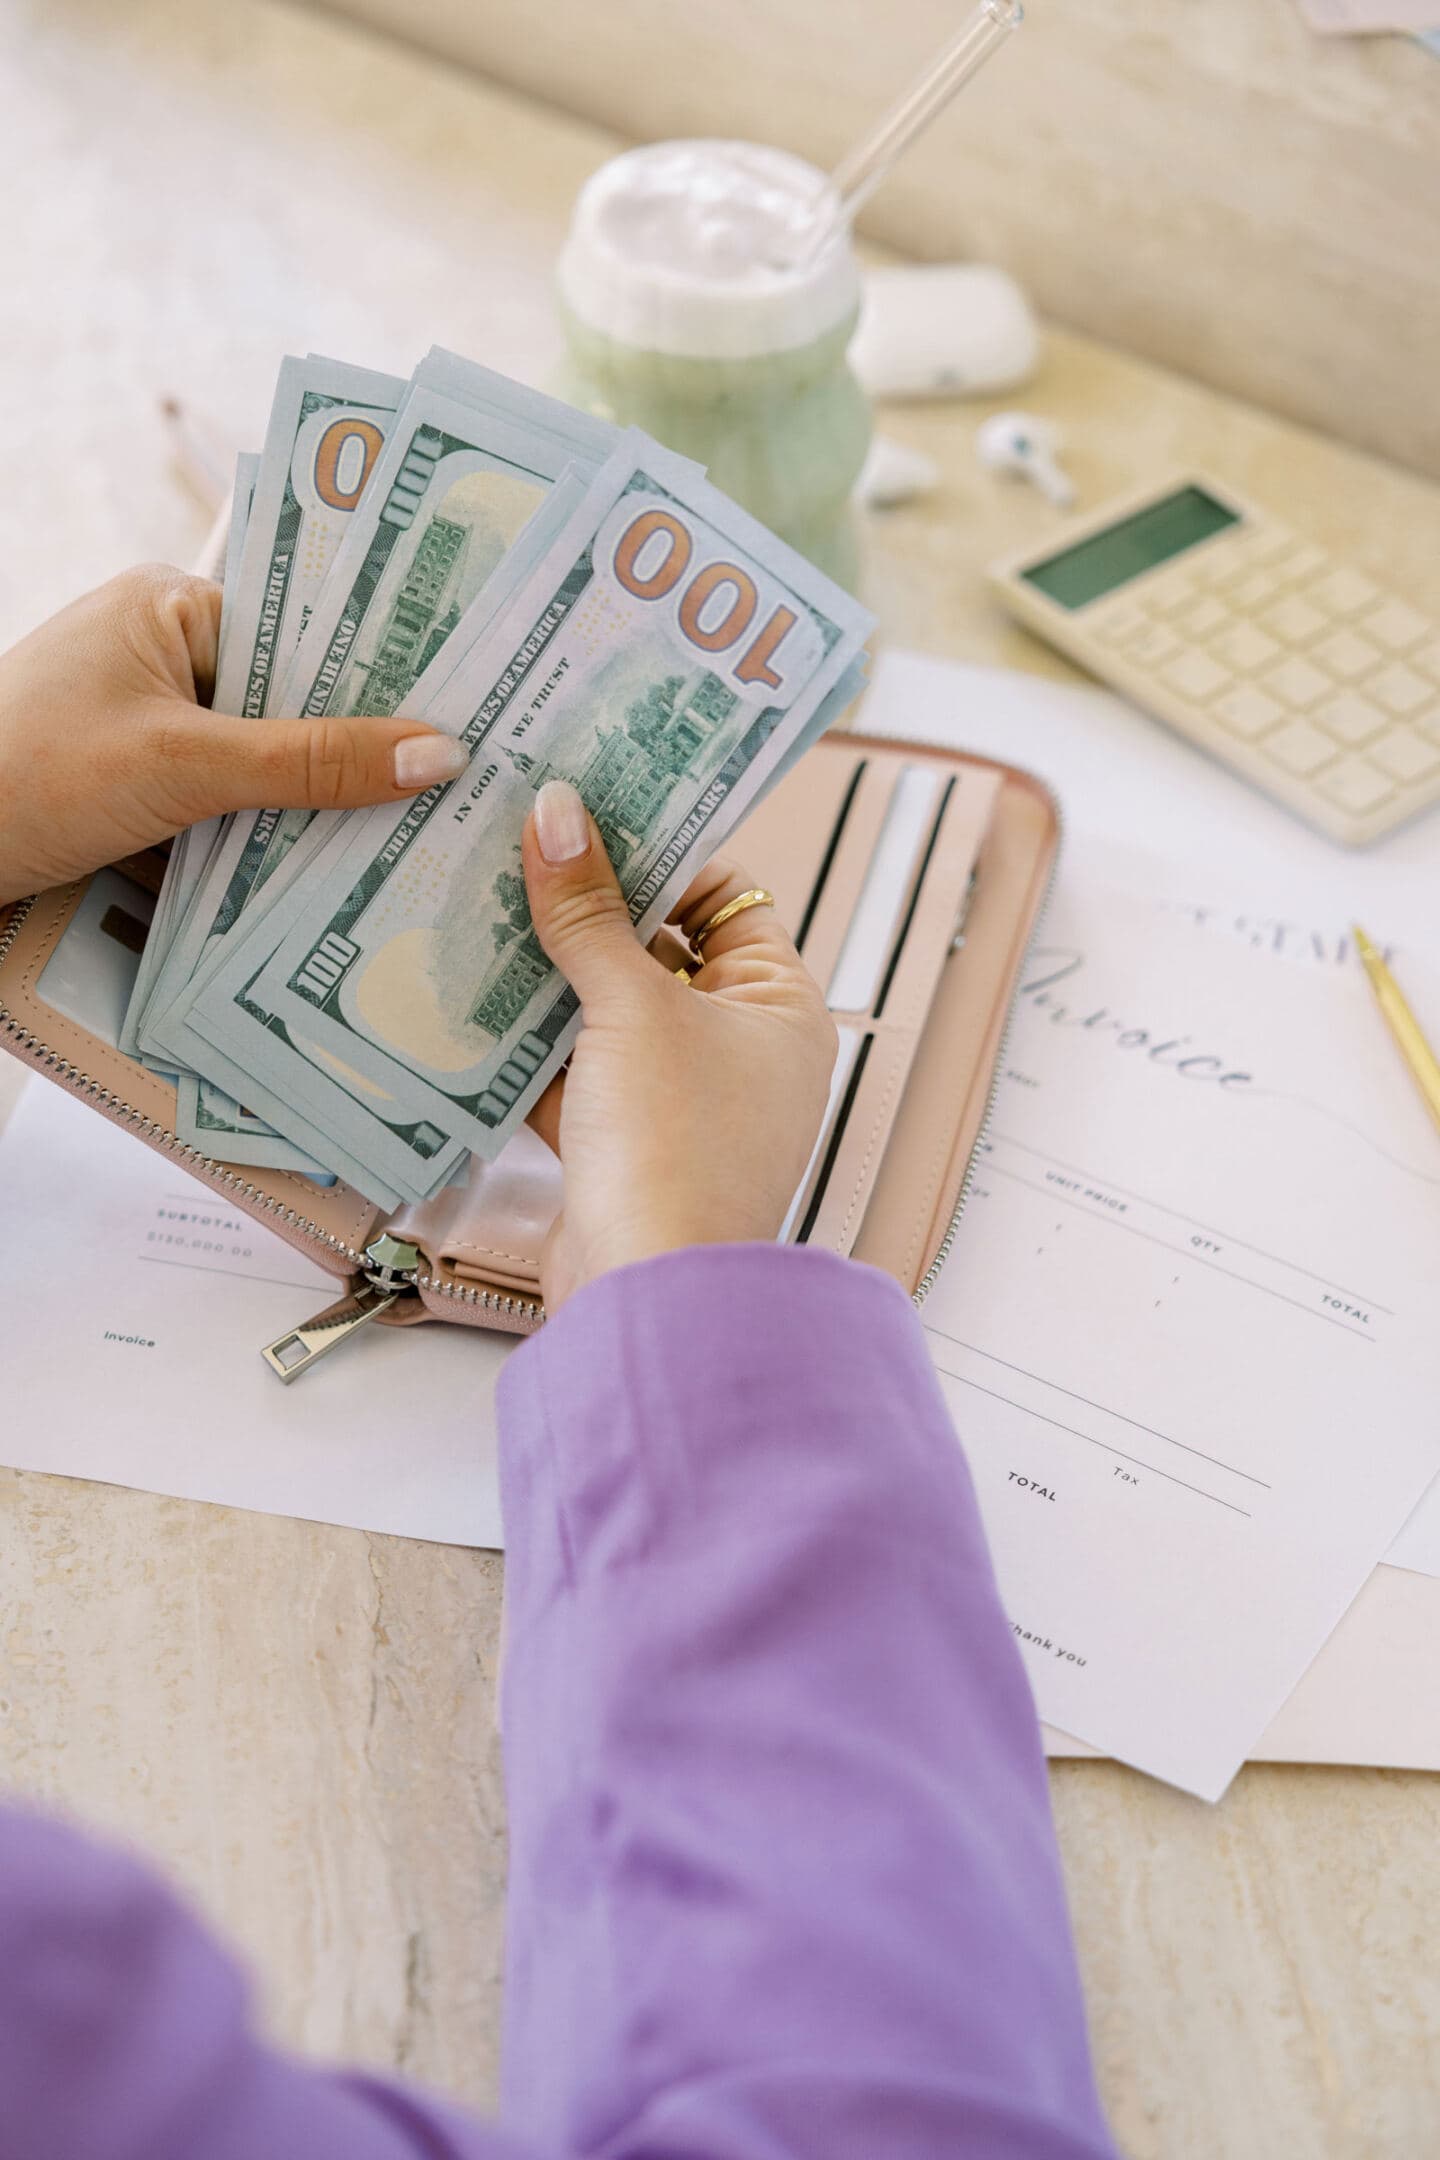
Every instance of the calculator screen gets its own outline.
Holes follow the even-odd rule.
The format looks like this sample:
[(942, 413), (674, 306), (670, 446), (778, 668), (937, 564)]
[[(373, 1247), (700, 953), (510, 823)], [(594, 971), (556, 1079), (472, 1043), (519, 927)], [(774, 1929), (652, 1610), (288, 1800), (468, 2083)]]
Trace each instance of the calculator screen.
[(1187, 486), (1023, 572), (1024, 580), (1067, 609), (1079, 609), (1239, 521), (1239, 515), (1196, 486)]

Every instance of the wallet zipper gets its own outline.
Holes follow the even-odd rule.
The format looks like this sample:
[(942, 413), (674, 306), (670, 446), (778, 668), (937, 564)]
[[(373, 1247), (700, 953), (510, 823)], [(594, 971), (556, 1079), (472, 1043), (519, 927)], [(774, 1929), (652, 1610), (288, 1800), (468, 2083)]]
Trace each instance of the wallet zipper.
[(934, 1258), (913, 1293), (912, 1302), (918, 1309), (925, 1303), (952, 1249), (974, 1185), (978, 1162), (989, 1135), (1013, 1029), (1021, 979), (1028, 970), (1029, 961), (1049, 907), (1064, 837), (1063, 815), (1057, 797), (1044, 781), (1024, 768), (1015, 767), (1045, 795), (1056, 821), (1056, 842), (1033, 923), (1026, 942), (1016, 983), (1003, 1024), (981, 1121), (968, 1158), (956, 1205)]
[[(215, 1188), (243, 1199), (247, 1205), (303, 1233), (306, 1239), (346, 1264), (344, 1272), (364, 1279), (349, 1295), (357, 1300), (367, 1288), (373, 1293), (365, 1318), (379, 1317), (380, 1308), (374, 1301), (372, 1276), (380, 1271), (372, 1253), (383, 1232), (362, 1252), (169, 1131), (157, 1121), (90, 1076), (33, 1033), (0, 1000), (0, 1033), (65, 1080), (72, 1091), (100, 1106), (142, 1138)], [(404, 1294), (430, 1292), (446, 1300), (520, 1321), (527, 1332), (539, 1326), (545, 1314), (540, 1300), (447, 1281), (421, 1269), (418, 1249), (411, 1247), (415, 1264), (388, 1270)], [(18, 902), (0, 939), (0, 966), (6, 960), (35, 903), (34, 897)], [(279, 1376), (288, 1380), (314, 1360), (318, 1351)], [(353, 1327), (343, 1331), (335, 1328), (329, 1348), (355, 1331)], [(323, 1313), (291, 1335), (301, 1335), (327, 1316)]]
[(449, 1282), (421, 1271), (419, 1248), (382, 1229), (358, 1258), (363, 1280), (335, 1302), (262, 1349), (261, 1354), (276, 1376), (286, 1385), (370, 1322), (383, 1316), (404, 1299), (424, 1291), (521, 1321), (521, 1332), (533, 1332), (544, 1319), (543, 1305), (537, 1300)]

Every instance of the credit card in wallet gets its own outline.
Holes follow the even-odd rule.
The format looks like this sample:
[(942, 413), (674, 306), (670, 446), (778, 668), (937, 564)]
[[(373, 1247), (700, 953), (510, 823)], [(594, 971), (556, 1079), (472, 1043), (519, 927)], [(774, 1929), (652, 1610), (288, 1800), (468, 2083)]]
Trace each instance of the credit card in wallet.
[(879, 755), (862, 759), (833, 816), (801, 922), (802, 953), (821, 981), (841, 1036), (822, 1132), (782, 1235), (847, 1252), (856, 1237), (941, 976), (969, 899), (976, 860), (1001, 783), (997, 772)]

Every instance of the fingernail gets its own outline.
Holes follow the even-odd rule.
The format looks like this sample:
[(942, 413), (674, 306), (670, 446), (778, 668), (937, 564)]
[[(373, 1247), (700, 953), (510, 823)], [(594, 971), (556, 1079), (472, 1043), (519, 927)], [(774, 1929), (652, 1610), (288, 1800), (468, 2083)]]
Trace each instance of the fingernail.
[(469, 763), (469, 751), (466, 745), (437, 731), (404, 738), (396, 744), (393, 756), (394, 781), (397, 788), (417, 792), (458, 777)]
[(577, 790), (566, 780), (550, 780), (543, 785), (537, 796), (534, 814), (537, 837), (542, 855), (552, 865), (577, 859), (587, 851), (590, 839), (589, 823), (585, 806)]

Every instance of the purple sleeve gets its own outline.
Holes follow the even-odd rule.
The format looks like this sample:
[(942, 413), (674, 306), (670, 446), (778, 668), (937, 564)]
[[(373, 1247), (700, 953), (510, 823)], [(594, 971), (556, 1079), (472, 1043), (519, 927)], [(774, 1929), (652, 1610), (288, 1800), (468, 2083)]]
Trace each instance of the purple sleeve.
[(502, 1470), (509, 1555), (505, 1732), (512, 1832), (503, 2119), (545, 2148), (621, 2160), (937, 2160), (1079, 2160), (1112, 2153), (1093, 2083), (1037, 1725), (1018, 1653), (1000, 1606), (969, 1479), (908, 1301), (885, 1277), (819, 1253), (750, 1247), (699, 1249), (623, 1271), (586, 1288), (508, 1367), (502, 1383)]
[(42, 1817), (8, 1813), (0, 1817), (0, 2160), (396, 2160), (535, 2160), (526, 2147), (429, 2098), (362, 2076), (327, 2073), (294, 2061), (256, 2039), (239, 1970), (176, 1899), (140, 1864)]
[(505, 2129), (487, 2129), (430, 2097), (297, 2064), (256, 2039), (237, 1969), (148, 1871), (37, 1816), (0, 1819), (0, 2160), (529, 2160), (584, 2155), (606, 2160), (966, 2160), (1093, 2160), (1110, 2152), (1093, 2090), (1033, 1711), (996, 1596), (964, 1468), (904, 1298), (881, 1278), (825, 1257), (753, 1248), (682, 1254), (595, 1284), (511, 1362), (504, 1384), (506, 1511), (511, 1543), (506, 1747), (513, 1819)]

